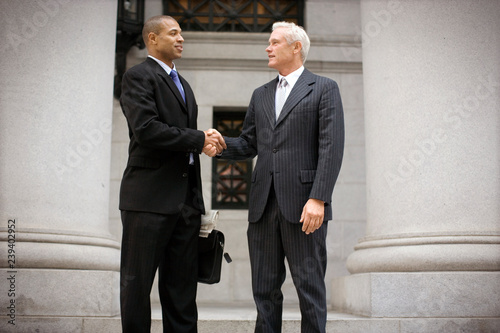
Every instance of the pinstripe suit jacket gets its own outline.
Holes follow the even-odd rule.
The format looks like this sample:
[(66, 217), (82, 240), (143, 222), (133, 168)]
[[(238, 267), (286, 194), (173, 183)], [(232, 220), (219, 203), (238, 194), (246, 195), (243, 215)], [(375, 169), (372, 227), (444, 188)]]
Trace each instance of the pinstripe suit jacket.
[(325, 201), (325, 220), (332, 219), (331, 197), (341, 166), (344, 144), (344, 129), (343, 110), (339, 90), (335, 81), (316, 75), (305, 69), (294, 86), (284, 105), (278, 120), (275, 120), (275, 96), (278, 78), (271, 81), (255, 90), (247, 111), (241, 136), (237, 138), (225, 138), (228, 147), (220, 157), (227, 159), (243, 159), (252, 158), (258, 155), (257, 163), (253, 172), (249, 203), (249, 222), (255, 222), (259, 220), (264, 210), (272, 182), (281, 212), (288, 221), (298, 224), (304, 205), (310, 197)]

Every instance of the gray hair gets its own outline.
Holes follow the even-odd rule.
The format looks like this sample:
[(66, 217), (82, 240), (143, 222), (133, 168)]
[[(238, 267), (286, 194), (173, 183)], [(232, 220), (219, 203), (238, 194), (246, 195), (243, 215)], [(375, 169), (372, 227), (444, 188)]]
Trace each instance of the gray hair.
[(301, 42), (302, 46), (301, 52), (301, 56), (303, 63), (305, 63), (310, 47), (310, 41), (308, 36), (303, 27), (297, 25), (294, 23), (281, 21), (283, 22), (275, 22), (272, 27), (273, 31), (278, 28), (285, 28), (284, 36), (288, 43), (291, 44), (298, 41)]

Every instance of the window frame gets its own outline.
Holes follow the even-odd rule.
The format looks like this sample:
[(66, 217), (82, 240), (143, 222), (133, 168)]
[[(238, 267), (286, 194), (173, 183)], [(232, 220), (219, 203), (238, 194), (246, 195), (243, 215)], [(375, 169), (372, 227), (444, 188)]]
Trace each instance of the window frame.
[[(195, 0), (162, 0), (164, 14), (174, 17), (184, 31), (247, 32), (259, 33), (260, 32), (270, 32), (273, 23), (279, 21), (290, 21), (304, 27), (304, 14), (305, 0)], [(293, 14), (287, 14), (292, 10), (297, 12)], [(251, 13), (247, 12), (251, 6)], [(222, 19), (222, 23), (215, 22)], [(265, 11), (260, 14), (259, 11)], [(208, 23), (204, 23), (205, 19)]]
[[(248, 203), (251, 185), (251, 178), (253, 170), (253, 159), (241, 160), (236, 161), (214, 158), (212, 161), (212, 209), (248, 209)], [(215, 107), (213, 113), (213, 128), (217, 129), (222, 135), (226, 136), (235, 137), (240, 135), (246, 112), (246, 108), (237, 107), (231, 108), (219, 107)], [(221, 184), (221, 180), (226, 180), (227, 195), (225, 198), (235, 198), (237, 201), (223, 202), (218, 200), (220, 192), (218, 184)], [(233, 126), (235, 121), (238, 121), (238, 127), (232, 126), (229, 131), (220, 127), (220, 121), (224, 119), (231, 122)], [(221, 176), (219, 173), (220, 166), (226, 164), (222, 168), (223, 172), (229, 170), (229, 174)], [(245, 168), (246, 173), (235, 176), (232, 171), (236, 169), (241, 172)], [(242, 201), (237, 200), (242, 196), (247, 200)], [(245, 185), (243, 191), (241, 188), (242, 183)]]

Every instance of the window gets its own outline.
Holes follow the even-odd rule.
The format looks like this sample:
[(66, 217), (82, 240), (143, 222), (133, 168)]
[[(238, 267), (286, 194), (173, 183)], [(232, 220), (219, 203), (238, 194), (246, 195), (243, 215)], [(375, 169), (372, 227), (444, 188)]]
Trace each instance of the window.
[(173, 17), (177, 20), (181, 28), (185, 31), (220, 31), (243, 32), (270, 32), (273, 23), (277, 21), (290, 21), (302, 26), (304, 25), (303, 19), (304, 13), (304, 0), (163, 0), (164, 13)]
[[(214, 158), (212, 164), (212, 208), (217, 209), (248, 209), (248, 201), (251, 181), (252, 167), (252, 160), (234, 161)], [(236, 137), (240, 135), (242, 130), (245, 114), (245, 110), (239, 110), (229, 111), (225, 108), (219, 108), (214, 111), (214, 128), (218, 130), (222, 135), (230, 137)]]

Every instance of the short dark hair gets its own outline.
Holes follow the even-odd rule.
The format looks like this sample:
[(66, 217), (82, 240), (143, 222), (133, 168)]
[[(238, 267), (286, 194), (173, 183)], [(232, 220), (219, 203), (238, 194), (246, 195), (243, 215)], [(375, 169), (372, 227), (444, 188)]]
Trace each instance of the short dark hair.
[(142, 34), (143, 40), (145, 44), (146, 45), (147, 45), (148, 37), (149, 33), (152, 32), (158, 35), (162, 29), (162, 25), (163, 21), (167, 19), (176, 21), (173, 17), (165, 15), (158, 15), (150, 18), (145, 22), (143, 27)]

